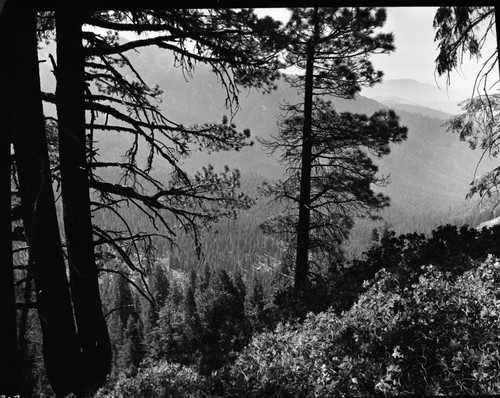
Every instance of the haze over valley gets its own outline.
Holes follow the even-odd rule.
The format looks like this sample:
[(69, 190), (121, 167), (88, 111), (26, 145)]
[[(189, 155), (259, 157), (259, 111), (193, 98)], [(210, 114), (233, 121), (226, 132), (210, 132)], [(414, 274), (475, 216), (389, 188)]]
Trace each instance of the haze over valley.
[[(436, 226), (447, 222), (477, 224), (491, 217), (489, 211), (481, 210), (476, 199), (466, 200), (466, 195), (474, 176), (492, 168), (493, 162), (486, 156), (476, 169), (482, 154), (479, 150), (473, 151), (456, 136), (448, 132), (443, 125), (464, 98), (451, 89), (447, 90), (410, 79), (386, 80), (371, 88), (365, 88), (355, 101), (333, 98), (334, 105), (339, 112), (346, 111), (369, 114), (386, 107), (395, 109), (401, 118), (401, 123), (409, 128), (408, 139), (402, 143), (391, 147), (391, 154), (375, 161), (378, 166), (380, 175), (389, 176), (390, 183), (385, 187), (377, 189), (391, 197), (391, 206), (381, 213), (385, 221), (398, 232), (412, 232), (417, 225), (422, 232), (428, 232)], [(232, 120), (239, 130), (250, 129), (254, 146), (235, 151), (211, 153), (195, 151), (182, 163), (185, 170), (192, 173), (211, 163), (219, 171), (225, 164), (242, 172), (243, 190), (250, 179), (253, 191), (260, 180), (274, 180), (283, 177), (283, 167), (279, 164), (277, 155), (268, 156), (257, 141), (257, 137), (269, 138), (277, 133), (280, 104), (299, 102), (301, 97), (283, 80), (279, 80), (278, 89), (267, 94), (261, 94), (254, 89), (240, 92), (240, 107)], [(130, 52), (129, 57), (146, 82), (151, 85), (157, 84), (163, 90), (162, 101), (159, 106), (169, 119), (187, 126), (197, 123), (220, 122), (224, 115), (230, 116), (230, 110), (224, 107), (225, 94), (220, 83), (207, 67), (198, 66), (192, 76), (185, 75), (180, 67), (174, 67), (174, 60), (168, 53), (149, 48), (138, 53)], [(100, 157), (123, 155), (128, 148), (131, 141), (123, 137), (118, 140), (108, 133), (96, 134)], [(362, 229), (365, 241), (374, 223), (359, 222), (352, 235), (354, 241)], [(165, 176), (170, 172), (169, 165), (157, 161), (154, 165), (155, 173)], [(41, 75), (47, 86), (51, 86), (50, 70), (45, 69)], [(359, 255), (368, 242), (354, 243)], [(148, 155), (144, 150), (143, 159)]]
[[(438, 88), (409, 79), (386, 81), (362, 92), (354, 102), (336, 98), (332, 99), (338, 112), (347, 111), (370, 114), (384, 107), (394, 108), (401, 117), (402, 124), (409, 128), (408, 140), (392, 147), (391, 154), (376, 161), (380, 168), (380, 175), (390, 175), (391, 184), (383, 190), (391, 196), (393, 205), (424, 212), (435, 209), (451, 209), (465, 204), (465, 196), (473, 179), (477, 164), (482, 154), (479, 150), (473, 151), (456, 136), (448, 132), (442, 125), (452, 115), (429, 105), (447, 94)], [(172, 67), (172, 60), (158, 52), (143, 52), (138, 58), (138, 65), (148, 83), (157, 83), (164, 91), (161, 107), (170, 119), (187, 124), (194, 123), (217, 122), (230, 112), (224, 108), (224, 94), (220, 84), (209, 70), (202, 67), (197, 68), (192, 78), (188, 77), (186, 82), (181, 69)], [(253, 137), (269, 137), (276, 134), (278, 127), (277, 117), (280, 113), (280, 104), (299, 102), (301, 97), (281, 79), (276, 91), (263, 95), (253, 90), (241, 92), (240, 107), (233, 120), (239, 129), (250, 128)], [(281, 178), (282, 168), (277, 161), (277, 156), (269, 157), (256, 141), (254, 146), (240, 151), (221, 152), (210, 155), (198, 152), (185, 162), (186, 167), (193, 171), (208, 163), (220, 168), (224, 164), (241, 169), (242, 175), (257, 174), (267, 178)], [(446, 103), (448, 108), (464, 99), (450, 90), (450, 99)], [(492, 164), (486, 157), (480, 165), (478, 174), (490, 169)], [(368, 98), (365, 91), (374, 98)]]

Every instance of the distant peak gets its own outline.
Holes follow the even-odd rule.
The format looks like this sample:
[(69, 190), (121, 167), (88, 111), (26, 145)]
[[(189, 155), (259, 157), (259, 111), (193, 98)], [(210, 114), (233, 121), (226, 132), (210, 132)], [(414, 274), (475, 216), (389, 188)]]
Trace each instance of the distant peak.
[(389, 81), (396, 82), (411, 82), (422, 83), (414, 79), (408, 78), (401, 78), (399, 79), (388, 79), (383, 81), (386, 82), (391, 82)]
[(400, 84), (404, 84), (409, 85), (407, 84), (430, 86), (434, 88), (439, 88), (434, 84), (432, 84), (419, 81), (414, 79), (408, 78), (402, 78), (400, 79), (390, 79), (384, 80), (383, 79), (382, 84), (387, 83)]

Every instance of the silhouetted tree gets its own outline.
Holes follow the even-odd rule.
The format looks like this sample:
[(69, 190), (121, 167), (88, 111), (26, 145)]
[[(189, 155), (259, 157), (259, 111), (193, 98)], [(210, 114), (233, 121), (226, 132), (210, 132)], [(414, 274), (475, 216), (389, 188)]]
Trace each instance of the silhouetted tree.
[[(145, 242), (158, 235), (173, 242), (176, 232), (175, 224), (193, 236), (199, 249), (199, 224), (205, 225), (222, 217), (234, 217), (239, 209), (247, 209), (253, 202), (248, 196), (238, 192), (240, 175), (238, 170), (231, 170), (227, 167), (219, 174), (210, 166), (189, 177), (180, 166), (180, 161), (197, 149), (210, 151), (237, 150), (252, 143), (248, 140), (249, 131), (238, 132), (226, 116), (221, 123), (210, 123), (186, 127), (169, 119), (161, 113), (155, 102), (160, 101), (161, 92), (158, 87), (148, 87), (126, 55), (127, 51), (149, 46), (157, 46), (174, 53), (176, 67), (180, 66), (187, 75), (192, 75), (196, 64), (201, 63), (209, 65), (220, 80), (227, 94), (226, 103), (232, 112), (238, 108), (238, 94), (241, 87), (256, 87), (264, 92), (274, 88), (274, 81), (278, 75), (276, 54), (279, 49), (279, 40), (275, 40), (278, 24), (269, 18), (258, 19), (251, 10), (180, 10), (154, 10), (135, 12), (92, 12), (81, 18), (83, 23), (110, 30), (139, 32), (150, 31), (158, 33), (155, 37), (134, 40), (121, 45), (117, 35), (111, 33), (104, 35), (91, 31), (84, 32), (86, 74), (85, 107), (91, 116), (87, 122), (90, 187), (102, 194), (96, 210), (118, 212), (128, 232), (106, 231), (98, 228), (94, 230), (102, 242), (112, 243), (118, 241), (136, 248), (135, 242)], [(131, 136), (133, 142), (126, 155), (126, 161), (101, 161), (96, 157), (94, 135), (98, 131)], [(160, 225), (164, 233), (135, 233), (120, 209), (122, 203), (138, 206), (147, 218)], [(168, 183), (156, 180), (150, 173), (156, 156), (166, 161), (173, 169)], [(118, 170), (122, 177), (117, 184), (102, 180), (99, 171), (105, 169)], [(145, 166), (139, 166), (137, 157), (141, 147), (149, 148)], [(55, 96), (45, 92), (45, 101), (55, 102)]]
[(303, 97), (303, 103), (283, 105), (285, 114), (281, 122), (279, 136), (272, 140), (263, 142), (271, 152), (278, 150), (282, 151), (281, 161), (287, 166), (287, 179), (273, 186), (268, 186), (268, 194), (273, 195), (288, 207), (288, 211), (263, 226), (267, 231), (285, 233), (295, 241), (295, 288), (301, 288), (307, 283), (310, 266), (310, 252), (315, 251), (333, 254), (340, 242), (352, 225), (351, 216), (363, 213), (370, 213), (386, 205), (387, 197), (373, 194), (370, 185), (381, 181), (376, 175), (377, 168), (359, 146), (363, 146), (380, 156), (389, 152), (388, 142), (398, 142), (406, 137), (406, 129), (399, 126), (397, 116), (392, 112), (378, 112), (369, 118), (361, 115), (337, 114), (325, 97), (336, 97), (353, 99), (363, 86), (371, 86), (382, 80), (382, 72), (374, 70), (369, 57), (373, 54), (391, 52), (394, 48), (392, 34), (375, 33), (375, 29), (382, 27), (386, 19), (385, 9), (363, 8), (315, 8), (293, 9), (291, 18), (286, 28), (289, 44), (287, 48), (287, 63), (302, 69), (305, 73), (288, 79), (292, 86), (297, 88)]
[(103, 313), (99, 290), (98, 273), (95, 259), (91, 215), (87, 157), (85, 119), (85, 80), (84, 53), (82, 45), (82, 33), (83, 13), (71, 4), (56, 11), (57, 67), (55, 71), (57, 78), (56, 100), (57, 106), (59, 141), (59, 154), (64, 215), (64, 226), (68, 255), (72, 298), (80, 345), (83, 384), (90, 390), (96, 389), (102, 385), (111, 367), (111, 345)]
[[(129, 268), (139, 273), (144, 286), (144, 295), (150, 298), (143, 259), (150, 260), (152, 238), (159, 235), (173, 242), (176, 228), (180, 227), (191, 233), (199, 247), (199, 226), (223, 217), (236, 216), (239, 209), (248, 208), (252, 202), (249, 197), (238, 192), (240, 173), (227, 167), (219, 174), (210, 166), (190, 177), (180, 168), (180, 161), (192, 151), (194, 146), (209, 151), (237, 149), (249, 144), (249, 131), (238, 132), (227, 118), (221, 122), (187, 128), (166, 118), (153, 103), (160, 98), (160, 90), (147, 86), (125, 55), (126, 51), (152, 45), (173, 51), (177, 63), (189, 74), (200, 61), (210, 65), (226, 90), (228, 106), (233, 113), (238, 107), (239, 87), (256, 87), (264, 91), (272, 89), (278, 73), (274, 56), (279, 48), (272, 35), (278, 25), (271, 18), (258, 19), (251, 10), (171, 10), (127, 12), (90, 11), (68, 6), (41, 14), (39, 37), (51, 40), (51, 29), (56, 26), (57, 64), (52, 58), (57, 84), (56, 94), (43, 93), (43, 99), (57, 105), (57, 124), (58, 136), (56, 160), (60, 173), (64, 211), (64, 223), (70, 273), (72, 301), (78, 333), (78, 354), (70, 350), (58, 350), (75, 363), (58, 362), (68, 372), (77, 363), (80, 374), (77, 382), (69, 376), (65, 380), (67, 392), (87, 393), (102, 385), (110, 368), (111, 352), (109, 338), (102, 312), (94, 245), (107, 243), (122, 257)], [(132, 134), (133, 142), (125, 161), (98, 161), (93, 132), (98, 131)], [(136, 233), (119, 208), (121, 202), (136, 205), (153, 224), (160, 222), (164, 233)], [(152, 31), (161, 33), (153, 38), (119, 44), (116, 35), (82, 31), (82, 24), (118, 31)], [(91, 223), (91, 211), (104, 209), (115, 215), (124, 223), (126, 232), (103, 229)], [(168, 183), (158, 181), (150, 174), (156, 154), (174, 168)], [(101, 180), (98, 171), (106, 168), (124, 171), (118, 183)], [(141, 145), (149, 146), (149, 154), (145, 166), (138, 166), (137, 157)], [(90, 188), (101, 194), (97, 203), (90, 202)], [(48, 170), (49, 162), (45, 148), (41, 159), (46, 159), (44, 172)], [(50, 175), (47, 171), (44, 187), (51, 187)], [(59, 300), (61, 305), (72, 306), (68, 300)], [(54, 129), (56, 125), (52, 119), (48, 129)], [(130, 253), (130, 248), (136, 251), (134, 261)], [(67, 288), (67, 283), (58, 285), (58, 289)], [(125, 68), (130, 72), (128, 76), (122, 73)], [(38, 101), (38, 94), (29, 97)]]
[[(3, 393), (11, 395), (21, 392), (20, 377), (20, 370), (18, 354), (14, 284), (14, 274), (12, 248), (11, 199), (11, 161), (10, 138), (12, 126), (8, 126), (3, 132), (3, 136), (0, 143), (0, 244), (0, 319), (2, 319), (4, 338), (2, 338), (0, 349), (6, 368), (0, 375), (0, 383)], [(0, 18), (0, 44), (4, 49), (10, 47), (9, 42), (12, 38), (10, 32), (5, 28), (8, 24), (7, 19), (12, 18), (8, 10)], [(10, 65), (3, 61), (0, 65), (0, 78), (2, 82), (2, 87), (7, 87), (12, 78)], [(11, 102), (5, 101), (0, 108), (0, 119), (4, 121), (9, 119), (9, 109)], [(9, 89), (4, 91), (4, 96), (9, 90)]]
[[(438, 8), (435, 15), (433, 25), (437, 31), (434, 40), (438, 42), (439, 53), (435, 61), (438, 75), (447, 74), (447, 84), (451, 84), (450, 74), (454, 69), (458, 68), (466, 54), (479, 60), (483, 57), (481, 50), (488, 37), (496, 34), (498, 42), (499, 27), (496, 23), (496, 17), (497, 11), (495, 7), (461, 6), (447, 6)], [(480, 95), (481, 87), (485, 94), (498, 78), (498, 74), (493, 73), (494, 82), (488, 82), (488, 77), (498, 66), (498, 48), (492, 54), (488, 54), (485, 61), (476, 78), (472, 95), (475, 95), (475, 90)]]
[(5, 62), (9, 71), (7, 75), (9, 82), (4, 93), (9, 99), (9, 116), (7, 120), (14, 148), (16, 168), (18, 176), (22, 218), (25, 233), (29, 247), (29, 266), (33, 273), (36, 292), (36, 304), (43, 336), (43, 355), (48, 378), (55, 393), (59, 396), (66, 395), (79, 387), (79, 349), (77, 341), (69, 290), (58, 225), (52, 188), (40, 90), (40, 85), (37, 54), (36, 13), (32, 3), (24, 8), (9, 1), (2, 14), (2, 26), (5, 30), (6, 45), (5, 49), (10, 55)]

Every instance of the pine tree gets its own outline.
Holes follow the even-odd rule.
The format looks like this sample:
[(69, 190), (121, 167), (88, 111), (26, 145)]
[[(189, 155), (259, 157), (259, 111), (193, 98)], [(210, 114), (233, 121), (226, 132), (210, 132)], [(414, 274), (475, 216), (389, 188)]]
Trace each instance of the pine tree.
[(143, 300), (141, 308), (142, 308), (141, 315), (142, 331), (144, 350), (147, 351), (153, 337), (153, 329), (157, 326), (157, 322), (159, 317), (159, 312), (156, 307), (152, 305), (149, 301)]
[(127, 321), (126, 326), (123, 332), (123, 339), (118, 352), (116, 361), (116, 365), (119, 371), (124, 371), (133, 374), (144, 357), (141, 338), (137, 320), (130, 316)]
[(202, 327), (195, 297), (196, 285), (196, 275), (193, 270), (191, 273), (190, 282), (186, 289), (184, 301), (184, 323), (185, 341), (186, 339), (185, 348), (186, 354), (191, 355), (193, 363), (198, 360), (198, 353), (201, 348)]
[[(479, 60), (485, 59), (475, 79), (471, 98), (461, 104), (463, 113), (449, 119), (446, 124), (448, 131), (459, 134), (460, 140), (468, 142), (472, 149), (480, 148), (483, 152), (480, 162), (486, 154), (494, 157), (498, 156), (499, 150), (500, 135), (498, 129), (500, 102), (500, 95), (491, 92), (491, 88), (499, 83), (498, 73), (500, 66), (498, 55), (498, 45), (494, 52), (485, 56), (481, 51), (488, 37), (495, 35), (498, 44), (500, 29), (497, 21), (498, 7), (459, 6), (453, 7), (438, 7), (435, 15), (433, 25), (436, 30), (435, 40), (438, 44), (439, 54), (435, 61), (438, 75), (447, 74), (447, 85), (451, 84), (450, 75), (452, 71), (458, 68), (466, 54)], [(477, 194), (483, 199), (497, 194), (500, 183), (500, 174), (498, 166), (473, 180), (467, 197), (471, 197)]]
[(249, 322), (244, 313), (244, 307), (239, 293), (225, 270), (218, 268), (211, 277), (209, 289), (200, 299), (199, 311), (204, 331), (201, 347), (203, 352), (198, 370), (203, 374), (207, 374), (219, 368), (227, 361), (233, 353), (242, 349), (248, 341), (250, 334)]
[[(149, 358), (157, 360), (166, 358), (171, 361), (189, 364), (186, 360), (185, 343), (185, 325), (184, 296), (180, 286), (176, 283), (171, 283), (169, 293), (164, 305), (158, 315), (158, 319), (147, 341), (147, 350)], [(186, 356), (191, 359), (190, 353)]]
[[(44, 13), (44, 28), (56, 25), (57, 61), (54, 66), (57, 83), (56, 94), (42, 93), (44, 99), (58, 106), (59, 169), (61, 174), (65, 234), (70, 267), (71, 301), (69, 297), (54, 207), (47, 149), (39, 139), (44, 136), (39, 87), (36, 54), (34, 8), (24, 15), (32, 19), (16, 25), (30, 36), (29, 41), (15, 47), (11, 55), (29, 55), (29, 59), (11, 62), (25, 76), (14, 81), (26, 81), (26, 90), (20, 90), (29, 100), (28, 113), (16, 117), (18, 123), (23, 120), (23, 127), (15, 137), (22, 145), (15, 144), (18, 170), (29, 171), (21, 178), (28, 190), (23, 192), (26, 234), (31, 232), (29, 215), (34, 205), (44, 204), (35, 223), (44, 227), (33, 242), (35, 284), (39, 293), (38, 308), (42, 325), (46, 366), (54, 390), (61, 395), (72, 392), (83, 395), (101, 386), (110, 368), (111, 350), (99, 292), (98, 270), (94, 255), (94, 243), (113, 245), (131, 269), (140, 272), (122, 245), (130, 241), (141, 259), (138, 242), (149, 244), (153, 234), (133, 233), (126, 216), (122, 218), (129, 234), (118, 231), (105, 231), (92, 223), (89, 189), (101, 192), (97, 208), (120, 212), (118, 204), (123, 201), (138, 203), (152, 221), (160, 219), (166, 233), (162, 236), (171, 242), (175, 234), (160, 210), (169, 211), (195, 239), (198, 246), (200, 221), (207, 222), (230, 216), (251, 205), (250, 197), (237, 193), (240, 173), (227, 169), (219, 174), (209, 167), (189, 178), (179, 163), (195, 143), (201, 148), (211, 150), (239, 149), (248, 144), (249, 131), (239, 132), (226, 122), (188, 128), (167, 119), (154, 104), (160, 91), (147, 86), (124, 55), (126, 51), (153, 44), (173, 51), (184, 70), (190, 73), (199, 61), (209, 64), (227, 90), (228, 107), (237, 109), (239, 88), (255, 86), (264, 91), (272, 88), (278, 73), (274, 56), (279, 49), (273, 33), (278, 25), (270, 19), (259, 20), (251, 10), (198, 10), (98, 11), (76, 7), (72, 4)], [(92, 133), (97, 130), (133, 135), (135, 139), (126, 161), (98, 162)], [(93, 29), (82, 32), (83, 24), (110, 30), (147, 31), (164, 32), (151, 40), (138, 40), (118, 46), (112, 34), (102, 35)], [(175, 169), (169, 185), (165, 186), (150, 176), (154, 155), (159, 155)], [(123, 171), (125, 186), (101, 180), (97, 170), (113, 168)], [(149, 145), (150, 154), (146, 168), (137, 167), (138, 141), (143, 140)], [(139, 82), (130, 82), (119, 70), (128, 66)], [(19, 109), (26, 99), (17, 95), (15, 102)], [(153, 193), (141, 191), (148, 184), (155, 188)], [(30, 156), (23, 146), (32, 149), (30, 142), (37, 148)], [(37, 133), (36, 138), (22, 135), (24, 131)], [(51, 38), (47, 31), (40, 31), (40, 37)], [(106, 123), (96, 116), (97, 112), (104, 116)], [(217, 209), (212, 203), (224, 203)], [(44, 250), (51, 256), (39, 255)], [(15, 22), (8, 30), (14, 32)], [(86, 120), (86, 111), (92, 116)], [(193, 211), (184, 211), (189, 205)]]
[(140, 299), (140, 318), (141, 320), (143, 341), (144, 347), (148, 346), (152, 337), (152, 332), (155, 327), (158, 320), (158, 316), (160, 311), (164, 306), (169, 294), (170, 287), (170, 283), (167, 277), (165, 269), (158, 265), (151, 268), (148, 279), (150, 291), (154, 298), (154, 304), (142, 297)]
[[(133, 354), (138, 350), (143, 352), (142, 324), (140, 316), (141, 310), (137, 303), (139, 299), (137, 294), (134, 295), (125, 275), (112, 274), (107, 276), (104, 280), (107, 286), (103, 292), (103, 301), (105, 305), (106, 313), (106, 319), (109, 330), (112, 348), (112, 361), (114, 373), (122, 371), (129, 366)], [(128, 342), (133, 333), (133, 342)], [(136, 343), (140, 345), (135, 346)]]
[[(498, 12), (497, 7), (461, 6), (453, 7), (445, 6), (437, 9), (434, 19), (433, 26), (437, 31), (434, 40), (438, 42), (439, 53), (435, 61), (436, 65), (436, 70), (439, 75), (447, 74), (447, 83), (450, 84), (450, 73), (462, 63), (464, 55), (468, 53), (471, 58), (475, 57), (479, 60), (483, 55), (481, 51), (487, 37), (496, 34), (498, 40), (499, 26), (495, 23)], [(486, 60), (475, 80), (474, 90), (479, 94), (482, 88), (486, 92), (493, 82), (488, 83), (488, 76), (495, 69), (500, 67), (497, 50), (485, 57)], [(481, 25), (485, 29), (478, 29)]]
[(245, 283), (240, 269), (238, 269), (235, 274), (233, 278), (235, 287), (238, 292), (238, 293), (243, 306), (244, 305), (247, 293), (247, 291)]
[[(65, 395), (81, 387), (80, 349), (77, 339), (71, 300), (57, 218), (51, 180), (50, 164), (48, 152), (43, 111), (40, 94), (40, 83), (37, 52), (36, 11), (33, 3), (20, 5), (14, 2), (7, 2), (1, 16), (2, 40), (4, 51), (11, 55), (3, 60), (2, 79), (5, 79), (2, 89), (3, 94), (10, 99), (3, 105), (7, 113), (3, 140), (8, 143), (10, 160), (10, 140), (12, 140), (21, 201), (21, 214), (24, 231), (29, 247), (29, 271), (33, 276), (37, 296), (36, 303), (43, 339), (42, 350), (46, 372), (54, 393), (58, 395)], [(20, 361), (26, 361), (23, 343), (21, 344)], [(15, 370), (15, 362), (7, 365), (10, 370)]]
[(129, 318), (136, 315), (134, 305), (134, 301), (132, 291), (130, 286), (126, 279), (120, 275), (116, 275), (114, 279), (114, 286), (113, 290), (114, 296), (114, 308), (117, 312), (120, 318), (122, 324), (125, 329)]
[[(18, 343), (17, 336), (14, 282), (14, 274), (12, 248), (11, 194), (11, 174), (10, 131), (8, 127), (4, 132), (4, 136), (0, 142), (0, 234), (1, 238), (0, 257), (0, 317), (4, 326), (3, 336), (0, 345), (4, 363), (7, 364), (5, 371), (0, 373), (0, 385), (2, 386), (3, 394), (10, 395), (21, 392), (21, 370), (17, 347)], [(5, 49), (9, 44), (10, 38), (4, 27), (8, 24), (9, 13), (7, 11), (0, 19), (0, 45)], [(0, 77), (3, 87), (7, 86), (10, 73), (9, 66), (5, 61), (0, 64)], [(0, 109), (0, 118), (4, 121), (8, 119), (8, 106), (5, 102)]]
[(156, 307), (160, 309), (164, 306), (164, 304), (169, 292), (169, 288), (170, 284), (166, 272), (163, 267), (158, 265), (153, 267), (150, 274), (150, 281), (149, 283), (150, 289), (155, 298)]
[(267, 325), (266, 326), (265, 312), (264, 314), (265, 303), (264, 290), (261, 278), (258, 274), (255, 274), (252, 281), (251, 289), (249, 293), (247, 302), (245, 307), (247, 315), (250, 321), (252, 326), (252, 330), (254, 334), (263, 331)]
[(73, 5), (68, 5), (55, 11), (57, 52), (57, 67), (55, 72), (57, 77), (56, 100), (58, 121), (59, 155), (61, 179), (64, 226), (67, 248), (73, 308), (78, 332), (81, 356), (81, 376), (83, 391), (90, 392), (95, 390), (103, 384), (111, 368), (111, 343), (103, 314), (99, 288), (97, 264), (95, 260), (88, 170), (85, 104), (86, 81), (85, 70), (85, 56), (82, 41), (83, 37), (82, 28), (84, 12)]
[(375, 175), (377, 170), (369, 157), (360, 150), (358, 146), (367, 146), (379, 155), (388, 153), (388, 141), (398, 142), (405, 138), (407, 129), (399, 127), (397, 116), (392, 112), (379, 112), (368, 118), (362, 115), (337, 114), (326, 97), (353, 99), (363, 86), (371, 86), (381, 80), (382, 72), (374, 70), (369, 58), (371, 54), (386, 53), (394, 50), (392, 34), (375, 33), (375, 29), (382, 27), (386, 18), (385, 9), (363, 8), (315, 8), (293, 9), (291, 18), (286, 28), (290, 42), (287, 51), (288, 64), (301, 68), (305, 73), (288, 79), (292, 86), (298, 88), (303, 97), (303, 103), (284, 105), (286, 114), (281, 122), (279, 136), (263, 142), (270, 152), (280, 150), (282, 154), (281, 160), (287, 167), (287, 179), (274, 186), (268, 186), (268, 193), (278, 199), (288, 203), (288, 211), (263, 227), (268, 231), (285, 234), (295, 241), (295, 288), (301, 290), (307, 285), (311, 262), (311, 255), (315, 252), (335, 258), (339, 256), (339, 244), (352, 226), (351, 214), (371, 211), (385, 206), (387, 201), (385, 197), (373, 193), (370, 184), (380, 182)]
[(204, 292), (208, 287), (210, 283), (211, 275), (211, 271), (210, 267), (206, 264), (205, 264), (203, 269), (203, 273), (201, 277), (200, 276), (199, 288), (200, 292)]
[[(140, 209), (148, 218), (161, 225), (161, 231), (133, 233), (134, 228), (125, 215), (121, 219), (130, 234), (95, 227), (94, 231), (102, 241), (114, 245), (115, 239), (137, 248), (137, 241), (147, 246), (153, 237), (160, 236), (172, 244), (176, 234), (170, 226), (170, 214), (194, 240), (198, 252), (201, 244), (199, 231), (202, 226), (226, 217), (235, 217), (240, 209), (247, 209), (254, 202), (249, 196), (237, 191), (240, 178), (239, 171), (227, 167), (219, 174), (210, 165), (190, 176), (181, 168), (181, 161), (195, 148), (208, 151), (238, 150), (251, 144), (249, 130), (237, 131), (235, 126), (227, 117), (220, 123), (206, 123), (187, 127), (164, 116), (156, 104), (161, 101), (161, 89), (147, 85), (127, 56), (127, 51), (154, 46), (173, 52), (176, 64), (188, 75), (192, 74), (198, 63), (208, 64), (220, 80), (226, 93), (226, 103), (233, 115), (238, 108), (238, 95), (242, 87), (254, 87), (261, 91), (266, 92), (275, 88), (275, 81), (279, 74), (277, 53), (283, 46), (278, 30), (279, 24), (270, 18), (259, 19), (251, 10), (213, 9), (170, 9), (166, 10), (120, 11), (115, 12), (89, 11), (77, 13), (81, 22), (108, 31), (105, 35), (89, 30), (83, 33), (75, 31), (85, 42), (85, 72), (89, 83), (85, 91), (85, 108), (92, 117), (85, 122), (88, 129), (88, 167), (84, 167), (88, 174), (90, 187), (101, 193), (100, 208), (122, 213), (119, 203), (125, 202)], [(133, 137), (133, 143), (124, 160), (99, 161), (93, 131), (99, 131)], [(150, 173), (154, 161), (165, 161), (173, 170), (167, 182), (156, 180)], [(151, 31), (162, 33), (150, 38), (120, 43), (117, 33), (123, 31), (140, 32)], [(119, 184), (102, 179), (99, 170), (113, 170), (122, 177)], [(143, 167), (138, 166), (138, 154), (145, 145), (149, 154)], [(44, 92), (44, 100), (57, 104), (57, 96)], [(130, 268), (134, 267), (132, 261), (126, 261)], [(120, 255), (128, 255), (116, 247)]]

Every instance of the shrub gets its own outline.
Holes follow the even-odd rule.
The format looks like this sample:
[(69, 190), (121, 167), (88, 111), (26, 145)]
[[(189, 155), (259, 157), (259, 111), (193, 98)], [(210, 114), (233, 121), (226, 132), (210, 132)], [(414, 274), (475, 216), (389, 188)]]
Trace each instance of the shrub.
[(484, 261), (489, 253), (500, 257), (500, 225), (489, 228), (484, 228), (480, 231), (464, 226), (459, 228), (451, 225), (439, 226), (428, 238), (425, 234), (411, 233), (406, 234), (396, 237), (395, 231), (386, 231), (377, 244), (373, 245), (364, 255), (363, 260), (355, 260), (347, 267), (332, 267), (331, 272), (330, 303), (339, 313), (350, 308), (364, 290), (363, 282), (371, 279), (383, 268), (397, 277), (401, 285), (410, 286), (417, 281), (423, 270), (422, 265), (432, 264), (452, 280), (474, 267), (477, 261)]
[(98, 391), (94, 398), (122, 398), (139, 397), (143, 398), (192, 397), (207, 397), (207, 391), (210, 384), (205, 377), (201, 376), (189, 367), (165, 362), (157, 365), (141, 369), (134, 377), (129, 377), (122, 373), (112, 389), (102, 389)]
[(367, 290), (353, 307), (339, 316), (332, 310), (310, 316), (301, 324), (282, 324), (272, 333), (257, 335), (226, 374), (227, 391), (233, 391), (233, 396), (257, 397), (321, 397), (342, 395), (449, 394), (499, 394), (500, 390), (500, 329), (498, 317), (500, 306), (500, 263), (490, 257), (484, 263), (453, 280), (432, 266), (424, 267), (417, 283), (410, 287), (402, 285), (395, 276), (383, 270), (379, 271)]
[(191, 368), (176, 364), (162, 363), (139, 370), (136, 377), (121, 375), (113, 390), (101, 390), (96, 397), (103, 398), (119, 398), (127, 396), (156, 397), (312, 397), (422, 394), (471, 395), (500, 394), (500, 261), (491, 256), (481, 263), (471, 263), (468, 271), (453, 277), (438, 267), (432, 265), (421, 267), (417, 281), (411, 285), (393, 273), (381, 269), (370, 282), (364, 284), (365, 291), (351, 308), (339, 315), (332, 309), (314, 315), (310, 313), (303, 322), (280, 323), (274, 331), (256, 335), (233, 363), (218, 371), (203, 377)]

